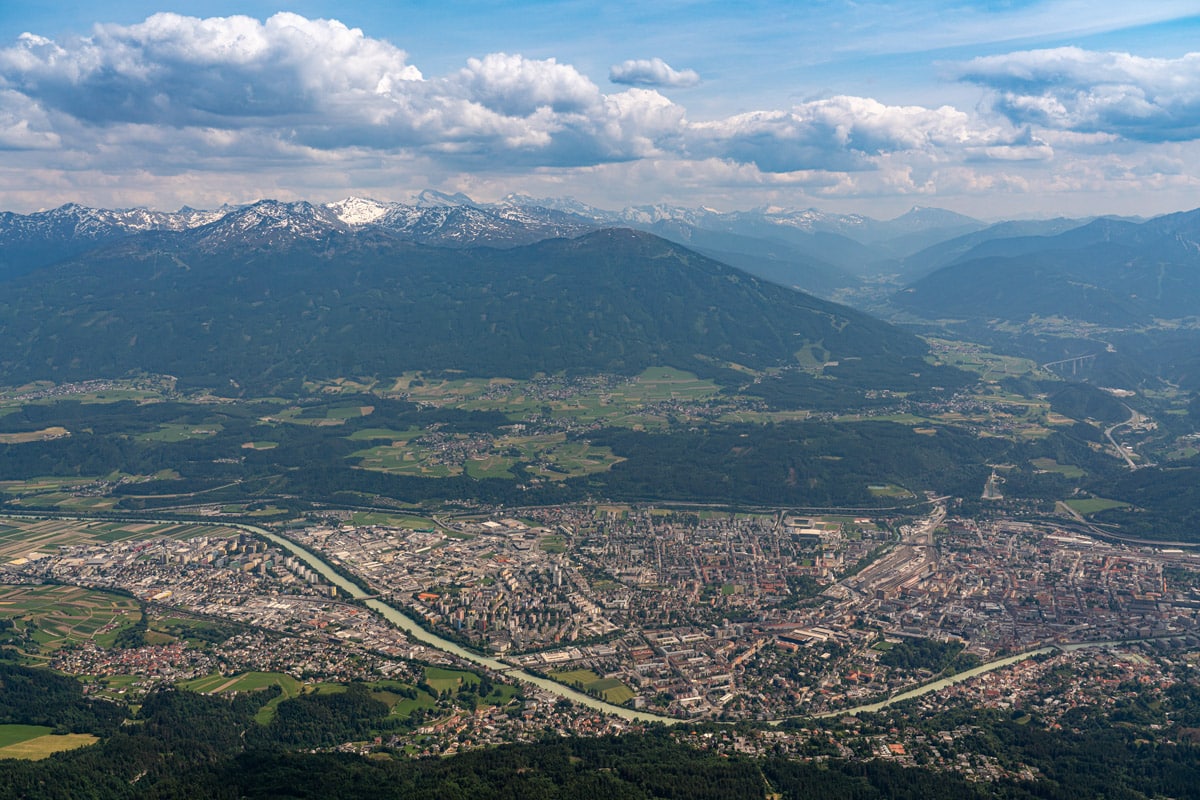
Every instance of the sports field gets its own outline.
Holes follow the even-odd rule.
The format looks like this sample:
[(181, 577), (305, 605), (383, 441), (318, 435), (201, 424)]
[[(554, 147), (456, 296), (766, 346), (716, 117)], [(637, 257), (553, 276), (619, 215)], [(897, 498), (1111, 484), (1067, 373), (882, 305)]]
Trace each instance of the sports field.
[(559, 682), (579, 689), (593, 695), (598, 696), (610, 703), (620, 705), (635, 697), (635, 692), (619, 680), (602, 678), (593, 671), (584, 669), (553, 672), (549, 676)]

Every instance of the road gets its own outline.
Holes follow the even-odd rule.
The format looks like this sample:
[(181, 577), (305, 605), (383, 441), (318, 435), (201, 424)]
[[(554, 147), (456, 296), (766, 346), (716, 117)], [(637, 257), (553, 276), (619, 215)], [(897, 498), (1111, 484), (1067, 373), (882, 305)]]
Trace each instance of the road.
[(1125, 404), (1126, 410), (1130, 412), (1130, 417), (1126, 420), (1112, 425), (1105, 429), (1105, 435), (1114, 448), (1126, 462), (1131, 471), (1138, 469), (1138, 465), (1133, 461), (1127, 450), (1116, 441), (1113, 435), (1114, 431), (1122, 427), (1135, 424), (1143, 421), (1143, 416)]

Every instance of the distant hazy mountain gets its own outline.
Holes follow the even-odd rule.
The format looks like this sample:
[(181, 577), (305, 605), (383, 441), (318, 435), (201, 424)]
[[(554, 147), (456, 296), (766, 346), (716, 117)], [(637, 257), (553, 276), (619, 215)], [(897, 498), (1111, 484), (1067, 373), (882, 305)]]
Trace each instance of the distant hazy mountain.
[[(204, 226), (144, 229), (58, 264), (7, 281), (0, 297), (0, 379), (11, 381), (117, 375), (136, 369), (172, 374), (190, 383), (274, 387), (309, 377), (397, 374), (406, 370), (461, 370), (472, 374), (522, 376), (562, 370), (633, 372), (662, 363), (718, 375), (726, 362), (758, 368), (791, 362), (805, 347), (830, 360), (918, 360), (926, 350), (920, 340), (871, 317), (765, 281), (649, 234), (610, 229), (510, 248), (437, 247), (406, 241), (394, 233), (397, 208), (355, 203), (326, 206), (266, 201), (231, 211)], [(471, 208), (436, 206), (442, 220)], [(489, 220), (505, 219), (497, 210), (486, 209)]]
[[(898, 261), (899, 274), (910, 280), (915, 280), (945, 266), (967, 258), (977, 248), (986, 247), (986, 243), (993, 241), (1052, 236), (1087, 224), (1093, 218), (1081, 219), (1057, 218), (1048, 220), (1021, 220), (1000, 222), (972, 232), (936, 243)], [(982, 250), (977, 256), (985, 255)]]
[(1132, 327), (1163, 319), (1195, 317), (1200, 306), (1200, 209), (1139, 222), (1102, 218), (1052, 236), (1026, 236), (992, 239), (978, 243), (954, 262), (915, 282), (892, 299), (896, 305), (926, 318), (975, 318), (1025, 321), (1034, 315), (1061, 317), (1119, 327)]
[(270, 201), (209, 211), (152, 212), (143, 209), (107, 210), (70, 205), (44, 213), (0, 215), (0, 280), (83, 253), (95, 247), (149, 231), (185, 231), (208, 224), (251, 207), (268, 216), (278, 215), (278, 208), (308, 206), (309, 221), (293, 220), (293, 224), (382, 232), (397, 240), (447, 247), (514, 247), (554, 238), (572, 238), (603, 227), (628, 227), (647, 231), (728, 262), (768, 280), (829, 297), (855, 290), (863, 277), (896, 270), (884, 267), (892, 260), (931, 244), (982, 227), (982, 223), (945, 210), (916, 208), (892, 221), (880, 221), (858, 215), (836, 215), (815, 210), (771, 207), (731, 212), (663, 205), (630, 207), (617, 212), (599, 209), (568, 198), (539, 199), (513, 194), (496, 203), (479, 203), (462, 194), (448, 194), (427, 190), (410, 203), (382, 202), (354, 197), (321, 206)]

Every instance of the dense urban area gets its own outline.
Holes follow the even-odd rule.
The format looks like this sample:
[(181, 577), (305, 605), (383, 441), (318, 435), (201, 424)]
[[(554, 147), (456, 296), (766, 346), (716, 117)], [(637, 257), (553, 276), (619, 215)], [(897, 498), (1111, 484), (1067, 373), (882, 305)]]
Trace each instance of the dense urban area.
[[(912, 725), (880, 732), (845, 715), (886, 710), (887, 702), (913, 697), (924, 718), (964, 706), (1033, 712), (1044, 725), (1058, 726), (1074, 712), (1168, 690), (1196, 665), (1200, 556), (1183, 550), (1108, 543), (1057, 527), (997, 519), (982, 523), (956, 517), (937, 499), (923, 518), (837, 517), (784, 512), (747, 514), (608, 505), (500, 509), (493, 513), (438, 517), (427, 529), (351, 524), (335, 517), (287, 527), (285, 536), (444, 640), (502, 660), (494, 670), (406, 634), (331, 582), (296, 552), (246, 531), (214, 524), (92, 522), (12, 517), (5, 520), (0, 614), (17, 622), (7, 642), (20, 648), (21, 614), (39, 591), (113, 590), (136, 601), (106, 624), (117, 629), (137, 616), (222, 630), (208, 641), (162, 635), (161, 643), (76, 641), (50, 652), (46, 664), (69, 674), (93, 677), (92, 691), (135, 698), (162, 686), (187, 685), (220, 692), (238, 685), (240, 675), (279, 673), (309, 683), (395, 682), (428, 688), (427, 669), (455, 675), (454, 691), (486, 685), (466, 703), (449, 691), (431, 691), (409, 731), (344, 745), (364, 752), (381, 745), (419, 754), (446, 754), (490, 744), (536, 740), (548, 731), (589, 735), (644, 729), (654, 717), (621, 717), (621, 709), (637, 709), (671, 720), (773, 723), (737, 732), (676, 733), (680, 741), (722, 752), (862, 755), (951, 769), (980, 780), (1031, 776), (989, 760), (956, 755), (953, 745), (969, 728), (933, 732)], [(518, 669), (580, 690), (597, 700), (592, 708), (506, 674)]]

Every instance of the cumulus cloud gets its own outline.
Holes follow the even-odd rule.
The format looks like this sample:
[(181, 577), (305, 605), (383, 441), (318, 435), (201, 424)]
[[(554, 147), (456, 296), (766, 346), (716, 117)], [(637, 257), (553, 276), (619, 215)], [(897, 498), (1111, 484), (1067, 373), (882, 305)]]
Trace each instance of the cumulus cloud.
[(132, 26), (98, 25), (89, 37), (60, 44), (40, 36), (23, 34), (16, 46), (0, 51), (0, 81), (51, 108), (96, 125), (118, 122), (235, 127), (268, 118), (300, 115), (358, 104), (364, 98), (385, 95), (401, 84), (422, 79), (419, 70), (406, 63), (405, 52), (333, 20), (312, 20), (290, 13), (279, 13), (263, 22), (244, 16), (203, 19), (162, 12)]
[(789, 111), (768, 111), (747, 113), (720, 120), (694, 124), (688, 134), (689, 147), (697, 154), (709, 155), (720, 153), (754, 164), (768, 173), (812, 169), (860, 170), (872, 166), (872, 157), (895, 151), (951, 152), (971, 149), (977, 152), (1019, 144), (1028, 133), (1007, 132), (978, 125), (965, 113), (948, 106), (932, 109), (916, 106), (888, 106), (870, 98), (840, 96), (799, 104)]
[(28, 33), (0, 53), (0, 148), (48, 153), (42, 167), (77, 171), (133, 169), (164, 175), (301, 168), (327, 176), (346, 165), (421, 164), (422, 175), (454, 173), (523, 174), (532, 168), (581, 169), (625, 163), (674, 163), (682, 176), (691, 169), (732, 182), (825, 187), (822, 191), (851, 191), (868, 171), (898, 187), (913, 179), (889, 161), (1013, 162), (1049, 157), (1051, 147), (1024, 121), (1017, 127), (987, 124), (953, 107), (888, 106), (871, 98), (840, 96), (715, 119), (697, 120), (655, 87), (692, 85), (699, 78), (691, 71), (677, 71), (658, 58), (613, 66), (611, 80), (636, 86), (606, 93), (573, 65), (507, 53), (486, 54), (443, 76), (424, 76), (402, 49), (337, 22), (281, 13), (262, 21), (243, 16), (205, 19), (163, 13), (131, 26), (98, 25), (88, 37), (56, 41)]
[(586, 111), (600, 100), (600, 91), (592, 82), (572, 67), (557, 63), (556, 59), (536, 60), (526, 59), (519, 55), (496, 53), (480, 59), (471, 58), (459, 77), (462, 85), (473, 99), (493, 109), (509, 115), (527, 115), (543, 107), (558, 111)]
[(695, 86), (700, 83), (700, 75), (692, 69), (677, 71), (660, 58), (627, 60), (610, 68), (609, 79), (613, 83), (626, 85), (683, 88)]
[(1178, 59), (1144, 58), (1124, 53), (1087, 51), (1073, 46), (982, 57), (957, 65), (952, 71), (956, 78), (983, 86), (993, 91), (992, 107), (1014, 123), (1084, 133), (1109, 133), (1144, 142), (1186, 141), (1200, 138), (1200, 53), (1190, 53)]
[(14, 91), (0, 91), (0, 150), (37, 150), (57, 148), (62, 143), (59, 135), (54, 132), (45, 112), (26, 97)]
[(12, 97), (0, 99), (0, 119), (14, 99), (37, 104), (67, 119), (110, 130), (128, 124), (252, 132), (269, 130), (298, 145), (330, 150), (348, 146), (384, 149), (421, 148), (457, 159), (508, 153), (514, 163), (566, 164), (632, 158), (654, 151), (653, 137), (682, 120), (682, 112), (657, 93), (640, 89), (607, 96), (571, 65), (501, 53), (470, 59), (462, 71), (427, 81), (401, 49), (332, 20), (310, 20), (294, 14), (279, 13), (262, 22), (246, 17), (200, 19), (164, 13), (132, 26), (100, 25), (90, 37), (60, 43), (30, 33), (0, 53), (0, 86), (7, 87)]

